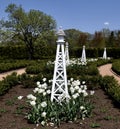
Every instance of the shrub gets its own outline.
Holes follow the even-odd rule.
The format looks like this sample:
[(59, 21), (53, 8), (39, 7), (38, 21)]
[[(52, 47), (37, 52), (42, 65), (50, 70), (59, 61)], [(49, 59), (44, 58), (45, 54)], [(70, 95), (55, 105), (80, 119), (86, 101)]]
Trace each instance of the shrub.
[(18, 84), (18, 80), (17, 75), (16, 73), (11, 73), (13, 74), (9, 75), (5, 78), (4, 79), (3, 81), (0, 81), (0, 95), (2, 95), (6, 93), (9, 89)]
[(120, 75), (120, 61), (118, 60), (112, 63), (112, 70), (119, 75)]
[(114, 77), (110, 76), (106, 76), (102, 78), (100, 82), (101, 87), (113, 98), (116, 102), (120, 103), (120, 86), (116, 80), (115, 81)]

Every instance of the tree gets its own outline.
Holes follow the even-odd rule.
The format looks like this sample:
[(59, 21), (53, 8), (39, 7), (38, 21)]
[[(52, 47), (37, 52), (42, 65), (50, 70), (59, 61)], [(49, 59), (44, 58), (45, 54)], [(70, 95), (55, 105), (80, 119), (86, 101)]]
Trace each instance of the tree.
[(29, 59), (33, 59), (34, 57), (34, 43), (42, 34), (43, 33), (48, 33), (52, 31), (56, 28), (56, 23), (54, 19), (50, 16), (38, 10), (30, 10), (29, 12), (25, 12), (23, 8), (21, 6), (17, 6), (14, 4), (9, 4), (6, 9), (5, 11), (10, 15), (8, 15), (9, 20), (8, 21), (4, 21), (3, 27), (5, 27), (10, 30), (22, 40), (26, 45), (28, 51), (29, 57)]
[(78, 45), (79, 40), (79, 36), (84, 33), (80, 31), (75, 29), (67, 29), (69, 30), (65, 30), (65, 32), (67, 39), (68, 43), (70, 43), (70, 46), (74, 47)]
[(87, 45), (88, 35), (85, 33), (81, 33), (78, 39), (78, 43), (82, 48), (83, 45)]
[(94, 47), (101, 48), (105, 47), (105, 39), (102, 34), (102, 32), (95, 32), (95, 34), (93, 40), (91, 42), (91, 46)]
[(116, 40), (117, 46), (120, 47), (120, 30), (118, 30), (116, 36), (117, 39)]
[(107, 46), (110, 47), (115, 47), (116, 45), (116, 40), (114, 35), (114, 31), (111, 31), (110, 36), (108, 38)]

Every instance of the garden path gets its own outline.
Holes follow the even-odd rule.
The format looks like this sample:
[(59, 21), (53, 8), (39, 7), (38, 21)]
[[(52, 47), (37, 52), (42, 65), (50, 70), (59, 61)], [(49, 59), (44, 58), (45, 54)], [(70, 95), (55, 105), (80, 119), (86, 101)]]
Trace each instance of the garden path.
[(5, 76), (6, 77), (8, 75), (13, 74), (11, 73), (15, 72), (19, 75), (23, 74), (24, 72), (25, 74), (25, 68), (20, 68), (22, 69), (12, 70), (7, 72), (1, 73), (0, 74), (0, 80), (3, 80)]
[(112, 66), (112, 64), (106, 64), (104, 65), (103, 65), (99, 67), (98, 68), (99, 71), (102, 76), (109, 75), (110, 76), (114, 76), (114, 77), (118, 82), (120, 85), (120, 76), (113, 72), (111, 68)]

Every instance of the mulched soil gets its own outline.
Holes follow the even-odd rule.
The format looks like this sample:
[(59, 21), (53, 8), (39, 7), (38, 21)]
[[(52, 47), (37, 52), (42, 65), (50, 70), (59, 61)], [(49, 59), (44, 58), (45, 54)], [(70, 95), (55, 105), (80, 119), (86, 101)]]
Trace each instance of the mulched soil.
[(24, 96), (28, 95), (28, 94), (32, 93), (33, 88), (29, 89), (26, 89), (24, 88), (20, 85), (13, 87), (8, 93), (3, 96), (0, 96), (0, 129), (52, 129), (56, 128), (61, 129), (91, 129), (95, 128), (100, 129), (120, 129), (120, 107), (117, 107), (113, 102), (105, 93), (102, 89), (99, 89), (95, 90), (95, 93), (93, 97), (92, 96), (92, 101), (94, 105), (94, 110), (93, 108), (92, 116), (89, 118), (84, 119), (86, 120), (80, 120), (76, 122), (70, 123), (72, 122), (65, 123), (61, 123), (60, 127), (44, 127), (40, 125), (38, 127), (34, 124), (32, 124), (28, 123), (26, 118), (25, 117), (25, 109), (23, 109), (23, 105), (25, 104), (25, 97), (21, 100), (18, 100), (17, 97), (21, 95)]

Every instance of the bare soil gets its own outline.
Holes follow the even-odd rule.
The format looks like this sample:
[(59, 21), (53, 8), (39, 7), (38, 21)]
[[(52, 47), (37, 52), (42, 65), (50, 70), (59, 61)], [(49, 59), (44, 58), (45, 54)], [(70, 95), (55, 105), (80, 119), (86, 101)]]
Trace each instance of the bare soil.
[[(91, 118), (87, 118), (84, 120), (80, 120), (76, 122), (70, 123), (61, 123), (61, 126), (59, 127), (42, 127), (40, 124), (38, 127), (34, 124), (30, 124), (25, 117), (26, 109), (25, 111), (24, 106), (26, 103), (26, 98), (25, 96), (32, 92), (33, 89), (26, 89), (24, 88), (20, 85), (13, 87), (8, 93), (3, 96), (0, 96), (0, 129), (52, 129), (56, 128), (61, 129), (90, 129), (94, 128), (101, 129), (120, 129), (120, 108), (114, 105), (112, 100), (108, 97), (102, 89), (100, 89), (96, 90), (94, 95), (92, 98), (92, 100), (94, 107), (92, 114), (90, 117)], [(21, 95), (25, 97), (21, 100), (18, 100), (17, 97)]]

